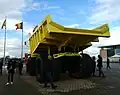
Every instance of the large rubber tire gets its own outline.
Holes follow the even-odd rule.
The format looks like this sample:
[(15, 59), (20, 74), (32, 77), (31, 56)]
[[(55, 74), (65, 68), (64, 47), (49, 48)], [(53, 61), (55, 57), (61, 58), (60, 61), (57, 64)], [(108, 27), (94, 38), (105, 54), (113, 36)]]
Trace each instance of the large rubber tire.
[(68, 60), (67, 68), (68, 67), (67, 69), (69, 73), (69, 76), (74, 78), (78, 78), (78, 75), (74, 73), (80, 72), (79, 71), (79, 64), (80, 56), (70, 56), (67, 58)]
[(36, 59), (36, 79), (39, 83), (40, 81), (40, 74), (41, 70), (40, 72), (41, 68), (41, 61), (38, 57), (38, 59)]
[(53, 80), (54, 81), (58, 81), (60, 79), (61, 67), (61, 63), (57, 60), (53, 60), (51, 66), (52, 64), (53, 72), (53, 76), (52, 74)]
[(90, 77), (92, 73), (93, 67), (92, 68), (93, 64), (93, 61), (91, 57), (87, 54), (83, 54), (82, 57), (81, 61), (80, 62), (80, 71), (79, 75), (80, 73), (80, 78), (83, 78)]
[(69, 72), (69, 76), (72, 77), (73, 77), (72, 74), (78, 72), (79, 72), (79, 64), (80, 56), (64, 56), (57, 59), (60, 63), (61, 65), (61, 72), (63, 73), (67, 71)]
[(62, 60), (64, 64), (67, 64), (65, 65), (64, 65), (68, 72), (69, 72), (69, 76), (75, 78), (86, 78), (91, 76), (93, 68), (92, 65), (93, 67), (93, 61), (89, 55), (87, 54), (83, 54), (83, 56), (82, 57), (78, 56), (66, 56), (62, 58), (64, 60)]
[(35, 76), (36, 74), (36, 58), (34, 57), (30, 59), (28, 63), (28, 72), (30, 76)]

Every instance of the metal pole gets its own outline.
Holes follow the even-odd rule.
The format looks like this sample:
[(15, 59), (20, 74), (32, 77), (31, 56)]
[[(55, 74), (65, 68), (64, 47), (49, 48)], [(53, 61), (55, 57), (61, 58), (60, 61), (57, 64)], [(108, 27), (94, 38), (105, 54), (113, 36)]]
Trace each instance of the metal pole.
[[(3, 64), (5, 70), (5, 58), (6, 46), (6, 26), (5, 24), (5, 28), (4, 41), (4, 53)], [(5, 19), (6, 21), (6, 18)]]
[(22, 37), (21, 48), (22, 46), (21, 51), (21, 61), (23, 57), (23, 27), (22, 29)]
[[(22, 36), (21, 47), (21, 64), (24, 64), (22, 62), (23, 62), (22, 58), (23, 60), (23, 21), (22, 23)], [(19, 73), (19, 77), (20, 79), (20, 75)]]

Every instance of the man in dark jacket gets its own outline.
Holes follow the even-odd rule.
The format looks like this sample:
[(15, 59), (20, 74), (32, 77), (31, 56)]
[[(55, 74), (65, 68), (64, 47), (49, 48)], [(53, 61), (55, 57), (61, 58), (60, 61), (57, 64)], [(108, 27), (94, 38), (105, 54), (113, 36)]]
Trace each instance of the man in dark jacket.
[(21, 59), (19, 63), (19, 75), (22, 75), (23, 64), (23, 60)]
[(103, 72), (102, 69), (103, 65), (102, 62), (102, 58), (99, 54), (98, 57), (97, 64), (98, 62), (97, 66), (99, 70), (99, 76), (100, 78), (102, 74), (102, 77), (105, 77)]
[(111, 69), (110, 65), (110, 61), (108, 57), (107, 58), (107, 65), (106, 69), (109, 69), (107, 68)]
[(2, 71), (3, 63), (3, 59), (4, 58), (0, 59), (0, 75), (2, 75)]
[(50, 87), (46, 84), (48, 84), (48, 79), (50, 82), (51, 86), (53, 89), (57, 87), (57, 86), (54, 85), (52, 75), (52, 64), (53, 56), (51, 56), (53, 55), (49, 56), (49, 59), (48, 56), (47, 52), (45, 53), (45, 52), (40, 54), (42, 55), (39, 57), (41, 57), (41, 61), (43, 65), (43, 69), (44, 77), (45, 82), (44, 87)]
[(11, 59), (8, 61), (7, 69), (8, 71), (8, 81), (6, 85), (9, 85), (10, 83), (13, 84), (13, 78), (15, 70), (15, 60)]
[(95, 76), (95, 72), (96, 66), (95, 58), (96, 60), (95, 56), (92, 57), (93, 63), (93, 69), (92, 76)]

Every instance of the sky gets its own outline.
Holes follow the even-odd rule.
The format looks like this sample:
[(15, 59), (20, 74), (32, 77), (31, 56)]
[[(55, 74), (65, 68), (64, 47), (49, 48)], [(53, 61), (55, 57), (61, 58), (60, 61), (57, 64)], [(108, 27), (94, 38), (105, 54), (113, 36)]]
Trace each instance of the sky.
[[(33, 28), (37, 25), (40, 24), (45, 17), (50, 14), (53, 20), (58, 23), (63, 25), (66, 26), (74, 28), (81, 28), (92, 29), (101, 25), (108, 23), (110, 30), (111, 37), (109, 38), (99, 38), (99, 42), (95, 43), (90, 47), (83, 51), (91, 55), (95, 55), (99, 54), (99, 50), (98, 46), (115, 44), (119, 44), (120, 38), (120, 22), (119, 24), (120, 18), (120, 0), (0, 0), (0, 24), (1, 26), (6, 16), (7, 18), (7, 31), (6, 50), (6, 55), (9, 55), (15, 57), (19, 57), (21, 52), (21, 30), (16, 30), (15, 24), (20, 22), (23, 21), (24, 27), (23, 25), (24, 31), (24, 41), (28, 41), (28, 33), (32, 33)], [(0, 29), (0, 57), (2, 57), (4, 53), (3, 54), (4, 33), (5, 29)], [(24, 46), (24, 53), (29, 51), (29, 46)]]

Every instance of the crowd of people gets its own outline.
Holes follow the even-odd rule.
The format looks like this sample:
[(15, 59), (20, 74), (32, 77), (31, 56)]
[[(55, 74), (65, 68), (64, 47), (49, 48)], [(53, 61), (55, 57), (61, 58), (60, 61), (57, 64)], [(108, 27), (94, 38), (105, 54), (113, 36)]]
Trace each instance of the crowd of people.
[[(20, 59), (10, 58), (6, 61), (5, 62), (4, 66), (7, 66), (8, 80), (6, 84), (6, 85), (13, 84), (13, 79), (15, 71), (15, 69), (18, 69), (19, 71), (19, 75), (22, 75), (23, 61)], [(0, 61), (0, 75), (2, 75), (3, 71), (3, 58), (1, 58)]]
[[(98, 67), (99, 75), (99, 77), (102, 77), (100, 76), (105, 77), (103, 70), (102, 71), (103, 65), (103, 61), (101, 56), (99, 54), (98, 56), (98, 60), (96, 62), (96, 60), (95, 56), (92, 57), (93, 63), (93, 71), (92, 76), (97, 76), (95, 75), (96, 67)], [(111, 69), (110, 65), (110, 61), (108, 57), (107, 58), (107, 63), (106, 61), (107, 64), (106, 69)], [(97, 66), (96, 64), (97, 63)]]

